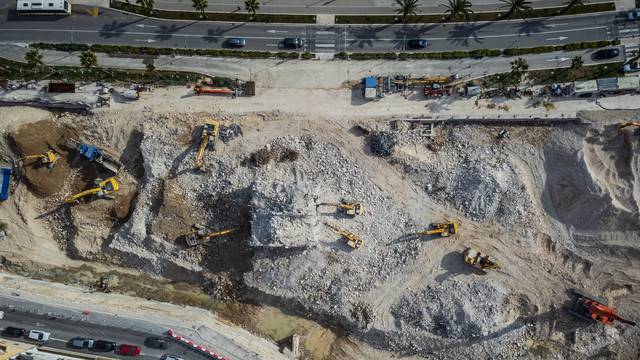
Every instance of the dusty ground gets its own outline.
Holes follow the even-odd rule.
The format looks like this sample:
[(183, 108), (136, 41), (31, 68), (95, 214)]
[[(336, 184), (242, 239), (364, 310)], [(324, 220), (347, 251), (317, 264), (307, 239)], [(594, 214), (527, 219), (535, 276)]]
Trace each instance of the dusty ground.
[[(185, 90), (158, 91), (136, 103), (96, 111), (93, 115), (54, 115), (43, 111), (20, 108), (0, 120), (12, 142), (2, 140), (3, 158), (22, 156), (27, 144), (35, 151), (70, 132), (120, 155), (126, 169), (118, 176), (124, 190), (114, 201), (102, 200), (60, 208), (60, 200), (92, 177), (66, 164), (58, 170), (65, 181), (35, 172), (15, 188), (11, 200), (3, 205), (2, 220), (9, 223), (10, 235), (4, 238), (0, 254), (14, 271), (24, 266), (77, 266), (90, 260), (138, 270), (149, 275), (191, 284), (226, 302), (226, 308), (198, 303), (279, 342), (294, 332), (306, 334), (305, 348), (310, 358), (389, 358), (387, 351), (409, 357), (442, 358), (636, 358), (639, 330), (619, 325), (610, 327), (577, 321), (562, 308), (569, 303), (568, 289), (579, 288), (605, 297), (626, 317), (636, 321), (640, 305), (637, 289), (640, 279), (638, 160), (640, 136), (633, 130), (617, 132), (616, 123), (640, 118), (640, 111), (582, 113), (583, 124), (531, 127), (463, 125), (439, 125), (432, 140), (417, 131), (394, 126), (387, 121), (392, 110), (378, 104), (344, 106), (340, 91), (321, 90), (310, 104), (302, 102), (283, 111), (268, 104), (273, 92), (253, 99), (185, 98), (179, 102), (167, 101)], [(239, 124), (243, 133), (205, 154), (208, 170), (205, 174), (192, 171), (199, 126), (207, 115), (219, 118), (225, 126)], [(238, 226), (238, 231), (193, 249), (186, 249), (181, 235), (196, 221), (220, 230)], [(482, 275), (464, 265), (460, 253), (469, 245), (496, 257), (503, 269)], [(458, 240), (420, 237), (410, 235), (444, 219), (460, 221), (462, 231)], [(394, 143), (387, 158), (374, 155), (369, 137), (353, 127), (358, 124), (388, 134)], [(364, 202), (365, 215), (351, 219), (317, 203), (345, 198)], [(330, 223), (358, 234), (366, 241), (362, 249), (352, 251), (323, 223)], [(279, 307), (283, 312), (244, 308), (243, 301)], [(48, 136), (38, 138), (37, 121), (47, 121)], [(496, 139), (503, 127), (510, 133), (504, 140)]]

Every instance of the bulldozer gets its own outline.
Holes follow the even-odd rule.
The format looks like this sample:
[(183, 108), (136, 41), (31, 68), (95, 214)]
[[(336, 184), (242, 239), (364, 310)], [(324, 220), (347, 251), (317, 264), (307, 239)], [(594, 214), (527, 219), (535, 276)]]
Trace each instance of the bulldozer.
[(496, 259), (488, 255), (482, 253), (472, 248), (468, 248), (463, 252), (464, 262), (475, 267), (484, 272), (484, 270), (489, 269), (501, 269), (497, 263)]
[(327, 223), (325, 223), (325, 225), (333, 230), (338, 234), (344, 239), (348, 246), (354, 249), (357, 249), (364, 245), (364, 241), (358, 236), (354, 234)]
[(633, 122), (629, 122), (621, 123), (618, 127), (618, 131), (621, 131), (628, 127), (639, 127), (640, 129), (640, 122), (635, 122), (631, 121)]
[(72, 203), (78, 201), (83, 198), (90, 196), (94, 196), (98, 198), (111, 199), (114, 198), (110, 195), (119, 190), (119, 185), (117, 181), (113, 177), (105, 180), (97, 179), (96, 178), (95, 183), (96, 187), (86, 190), (66, 198), (65, 201), (67, 203)]
[(362, 204), (358, 203), (350, 202), (343, 200), (339, 203), (321, 203), (317, 206), (331, 206), (335, 207), (340, 211), (349, 216), (354, 217), (357, 215), (364, 215), (364, 208)]
[(50, 169), (54, 167), (58, 160), (59, 160), (60, 156), (54, 149), (50, 149), (50, 150), (44, 153), (36, 154), (32, 155), (28, 155), (20, 159), (19, 162), (20, 166), (24, 165), (25, 162), (32, 160), (39, 160), (41, 164), (46, 165)]
[(238, 228), (234, 228), (215, 232), (209, 228), (203, 225), (197, 224), (193, 224), (190, 231), (184, 235), (185, 240), (187, 246), (192, 247), (207, 241), (214, 237), (228, 234), (238, 230)]
[(206, 165), (204, 159), (204, 155), (206, 150), (210, 144), (212, 145), (214, 150), (217, 144), (218, 137), (220, 125), (220, 121), (209, 119), (202, 126), (201, 137), (200, 144), (197, 153), (195, 163), (195, 168), (201, 171), (206, 171)]
[(636, 323), (630, 320), (625, 319), (619, 316), (616, 310), (608, 306), (608, 302), (604, 299), (587, 294), (577, 289), (572, 289), (573, 292), (576, 297), (572, 305), (568, 310), (573, 315), (589, 320), (598, 322), (607, 325), (612, 325), (616, 321), (630, 325), (635, 327)]
[(417, 235), (438, 235), (441, 237), (448, 237), (453, 236), (457, 238), (458, 234), (458, 224), (454, 222), (450, 222), (446, 223), (435, 223), (430, 225), (430, 229), (428, 230), (420, 231), (413, 234)]

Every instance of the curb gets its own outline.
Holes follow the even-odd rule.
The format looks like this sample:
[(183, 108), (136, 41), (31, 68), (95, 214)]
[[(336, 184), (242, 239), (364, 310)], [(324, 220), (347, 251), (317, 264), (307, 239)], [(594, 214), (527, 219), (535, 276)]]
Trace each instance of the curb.
[(175, 340), (203, 354), (215, 360), (230, 360), (219, 355), (219, 354), (212, 351), (196, 343), (191, 340), (180, 335), (176, 333), (171, 329), (167, 330), (167, 335), (171, 337)]

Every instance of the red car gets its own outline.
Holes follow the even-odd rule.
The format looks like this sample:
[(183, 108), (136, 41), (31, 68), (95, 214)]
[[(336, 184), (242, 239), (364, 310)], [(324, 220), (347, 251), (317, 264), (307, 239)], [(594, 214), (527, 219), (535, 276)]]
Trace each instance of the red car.
[(121, 344), (118, 349), (119, 354), (123, 355), (134, 356), (140, 355), (141, 349), (139, 346), (125, 344)]

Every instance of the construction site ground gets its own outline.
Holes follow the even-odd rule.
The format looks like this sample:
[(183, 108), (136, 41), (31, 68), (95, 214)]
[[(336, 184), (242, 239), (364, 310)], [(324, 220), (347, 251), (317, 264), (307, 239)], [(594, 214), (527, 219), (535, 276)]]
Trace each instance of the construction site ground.
[[(622, 325), (606, 326), (581, 320), (567, 313), (573, 287), (604, 297), (626, 318), (638, 321), (640, 272), (640, 217), (640, 137), (634, 128), (618, 132), (617, 124), (640, 119), (640, 110), (602, 111), (581, 111), (583, 100), (558, 102), (554, 109), (533, 108), (523, 100), (509, 101), (509, 110), (489, 108), (487, 100), (455, 102), (394, 95), (366, 104), (348, 89), (266, 89), (253, 98), (197, 97), (177, 86), (143, 94), (138, 102), (120, 103), (88, 113), (62, 113), (24, 107), (3, 107), (0, 124), (3, 134), (0, 157), (3, 167), (23, 156), (55, 147), (63, 156), (53, 169), (25, 164), (0, 215), (9, 232), (0, 236), (0, 263), (4, 270), (26, 276), (89, 287), (101, 273), (112, 275), (114, 292), (208, 309), (229, 324), (239, 325), (284, 347), (292, 334), (302, 335), (303, 356), (310, 359), (460, 358), (636, 358), (640, 350), (638, 328)], [(86, 188), (106, 174), (63, 145), (69, 138), (81, 139), (116, 154), (124, 167), (117, 176), (121, 188), (113, 198), (66, 205), (63, 198)], [(209, 117), (222, 121), (221, 138), (214, 151), (205, 152), (206, 173), (193, 170), (202, 123)], [(424, 127), (390, 121), (435, 113), (446, 106), (448, 116), (492, 119), (491, 125), (461, 122), (436, 124), (430, 137)], [(220, 230), (236, 227), (240, 230), (188, 249), (182, 236), (195, 222)], [(495, 257), (502, 269), (480, 273), (463, 262), (462, 252), (469, 246)], [(434, 223), (453, 221), (460, 223), (460, 236), (445, 238), (412, 235)], [(350, 218), (320, 202), (361, 201), (365, 214)], [(364, 241), (362, 248), (352, 250), (325, 223), (358, 234)], [(520, 126), (507, 123), (514, 113), (557, 120)], [(634, 107), (636, 96), (603, 99), (620, 108)], [(581, 121), (566, 121), (576, 115)]]

